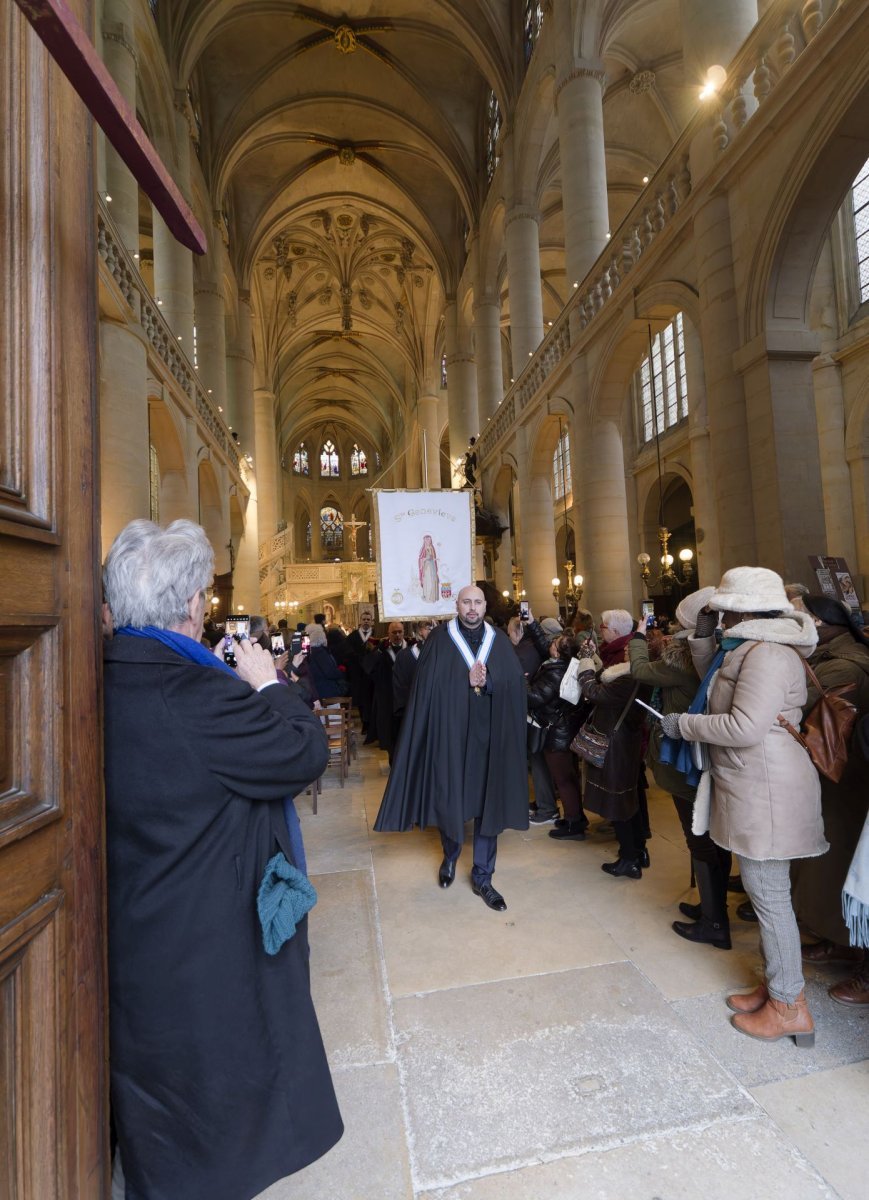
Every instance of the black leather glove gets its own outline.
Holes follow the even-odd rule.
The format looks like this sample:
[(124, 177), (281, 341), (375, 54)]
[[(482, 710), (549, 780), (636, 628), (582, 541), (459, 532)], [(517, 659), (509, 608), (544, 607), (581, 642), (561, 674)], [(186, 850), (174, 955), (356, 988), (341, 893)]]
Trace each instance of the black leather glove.
[(698, 615), (693, 636), (696, 638), (706, 638), (713, 635), (718, 624), (719, 614), (715, 611), (708, 611), (705, 607)]

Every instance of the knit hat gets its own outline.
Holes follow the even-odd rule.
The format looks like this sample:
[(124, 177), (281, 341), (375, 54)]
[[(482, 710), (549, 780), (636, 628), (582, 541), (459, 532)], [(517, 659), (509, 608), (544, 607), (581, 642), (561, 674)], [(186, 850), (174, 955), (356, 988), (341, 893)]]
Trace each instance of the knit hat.
[(545, 617), (540, 622), (541, 629), (552, 638), (558, 637), (563, 631), (562, 627), (559, 621), (552, 617)]
[(858, 642), (865, 645), (865, 640), (863, 628), (843, 602), (830, 597), (818, 595), (805, 595), (804, 600), (805, 607), (812, 616), (818, 619), (826, 625), (847, 629)]
[(709, 608), (720, 611), (742, 613), (774, 612), (789, 613), (794, 612), (794, 607), (786, 596), (782, 579), (775, 571), (760, 567), (737, 567), (726, 571), (708, 602)]
[(700, 611), (709, 601), (716, 589), (710, 585), (692, 593), (683, 598), (676, 609), (676, 618), (683, 631), (689, 631), (695, 628)]

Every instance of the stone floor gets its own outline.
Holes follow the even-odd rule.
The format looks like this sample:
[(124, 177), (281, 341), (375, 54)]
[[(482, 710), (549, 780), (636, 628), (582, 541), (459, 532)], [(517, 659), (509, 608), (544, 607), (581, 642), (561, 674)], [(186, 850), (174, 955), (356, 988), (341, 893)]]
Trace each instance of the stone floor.
[(688, 860), (670, 800), (652, 792), (651, 867), (640, 882), (610, 878), (598, 868), (615, 854), (613, 840), (593, 831), (585, 843), (554, 843), (543, 826), (501, 837), (496, 882), (508, 902), (507, 913), (491, 913), (470, 890), (467, 849), (451, 890), (436, 887), (440, 847), (436, 833), (370, 834), (386, 778), (385, 756), (365, 747), (343, 789), (328, 776), (316, 817), (304, 796), (300, 805), (311, 875), (320, 897), (310, 920), (314, 996), (346, 1126), (343, 1141), (320, 1162), (269, 1189), (259, 1200), (696, 1200), (865, 1200), (869, 1194), (869, 1012), (852, 1013), (828, 1000), (825, 987), (844, 973), (810, 972), (807, 981), (818, 1033), (814, 1051), (797, 1049), (790, 1040), (766, 1046), (737, 1034), (728, 1023), (724, 994), (757, 982), (756, 927), (734, 920), (734, 949), (728, 953), (685, 943), (668, 928), (688, 890)]

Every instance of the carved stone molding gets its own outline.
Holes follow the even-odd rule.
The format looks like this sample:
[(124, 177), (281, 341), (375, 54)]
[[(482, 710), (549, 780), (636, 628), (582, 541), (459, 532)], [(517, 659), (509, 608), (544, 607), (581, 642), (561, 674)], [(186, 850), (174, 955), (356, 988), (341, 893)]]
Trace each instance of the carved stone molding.
[(584, 78), (590, 78), (596, 80), (602, 89), (606, 81), (606, 73), (602, 69), (583, 66), (576, 66), (569, 71), (557, 84), (554, 93), (556, 102), (562, 89), (570, 83), (577, 79)]
[(505, 230), (514, 220), (525, 219), (533, 219), (539, 226), (540, 220), (540, 214), (538, 210), (527, 206), (515, 206), (507, 215), (504, 222)]
[(634, 74), (629, 83), (629, 89), (632, 94), (637, 95), (641, 95), (651, 91), (655, 84), (656, 80), (655, 72), (651, 70), (643, 70)]
[(475, 356), (470, 354), (462, 353), (455, 353), (455, 354), (447, 356), (446, 361), (447, 367), (448, 367), (456, 363), (475, 363)]
[(132, 31), (123, 23), (104, 22), (102, 26), (102, 36), (104, 42), (113, 42), (125, 49), (138, 67), (138, 56)]

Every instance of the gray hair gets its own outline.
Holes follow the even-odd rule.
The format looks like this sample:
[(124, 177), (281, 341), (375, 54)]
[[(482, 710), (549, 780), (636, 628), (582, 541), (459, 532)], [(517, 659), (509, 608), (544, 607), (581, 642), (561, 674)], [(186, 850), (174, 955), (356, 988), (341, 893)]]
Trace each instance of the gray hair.
[(103, 572), (105, 598), (111, 610), (114, 628), (154, 626), (161, 629), (172, 629), (187, 620), (189, 600), (212, 585), (215, 555), (202, 527), (188, 520), (177, 520), (164, 529), (149, 520), (139, 519), (129, 523), (116, 538), (108, 553)]
[(261, 615), (252, 615), (250, 618), (250, 626), (249, 635), (251, 641), (256, 641), (264, 632), (267, 633), (269, 628), (269, 624), (265, 616)]
[(322, 625), (316, 623), (312, 623), (305, 626), (305, 634), (309, 637), (311, 647), (324, 646), (327, 644), (326, 632)]
[(613, 610), (605, 610), (602, 614), (602, 623), (606, 624), (618, 637), (626, 636), (632, 632), (635, 623), (632, 615), (624, 609), (615, 609)]

